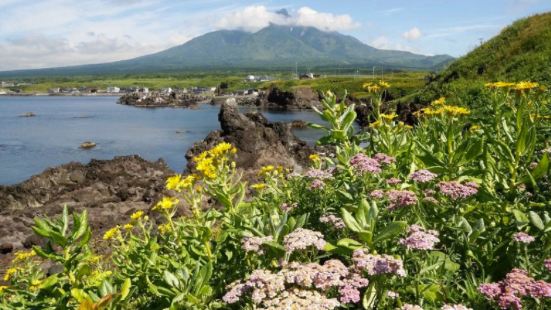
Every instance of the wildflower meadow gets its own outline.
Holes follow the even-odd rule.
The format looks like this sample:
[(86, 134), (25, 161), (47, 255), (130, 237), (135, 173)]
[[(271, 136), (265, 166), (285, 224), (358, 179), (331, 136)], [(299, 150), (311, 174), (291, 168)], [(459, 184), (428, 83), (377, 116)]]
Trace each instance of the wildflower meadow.
[[(138, 211), (130, 216), (126, 225), (111, 228), (100, 238), (93, 238), (86, 213), (72, 214), (66, 207), (60, 219), (35, 219), (34, 232), (48, 240), (44, 246), (18, 253), (3, 278), (6, 285), (0, 287), (0, 309), (408, 309), (467, 310), (472, 309), (551, 309), (551, 191), (549, 157), (551, 153), (550, 93), (538, 83), (488, 83), (474, 101), (469, 95), (438, 99), (416, 113), (416, 121), (408, 125), (399, 121), (397, 108), (383, 104), (383, 96), (389, 85), (382, 81), (363, 86), (371, 95), (371, 126), (361, 131), (354, 126), (356, 116), (354, 104), (347, 104), (328, 91), (318, 111), (324, 125), (310, 125), (326, 133), (319, 143), (325, 151), (310, 155), (310, 166), (299, 172), (280, 167), (266, 166), (259, 171), (256, 182), (245, 182), (233, 160), (237, 150), (229, 143), (222, 143), (194, 158), (195, 172), (187, 176), (177, 175), (167, 180), (166, 185), (171, 194), (157, 203), (149, 213)], [(45, 262), (59, 267), (56, 273), (44, 271)], [(185, 216), (177, 215), (182, 205)]]

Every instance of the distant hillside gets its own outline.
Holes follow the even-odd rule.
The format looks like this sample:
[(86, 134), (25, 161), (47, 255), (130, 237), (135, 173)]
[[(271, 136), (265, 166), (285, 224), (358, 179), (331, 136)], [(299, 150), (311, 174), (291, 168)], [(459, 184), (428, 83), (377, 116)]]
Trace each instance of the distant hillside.
[(249, 68), (288, 69), (298, 65), (311, 68), (335, 65), (352, 66), (380, 65), (392, 69), (434, 70), (442, 68), (454, 58), (446, 55), (429, 56), (419, 55), (408, 52), (376, 49), (363, 43), (356, 38), (335, 32), (325, 32), (312, 27), (296, 27), (272, 25), (254, 33), (224, 30), (208, 33), (183, 44), (157, 53), (128, 60), (101, 64), (34, 70), (27, 70), (7, 72), (0, 72), (0, 76), (113, 74), (157, 72), (187, 70), (245, 69)]
[(551, 84), (551, 13), (537, 15), (517, 21), (505, 29), (497, 36), (488, 41), (473, 51), (449, 65), (449, 67), (438, 76), (437, 82), (446, 83), (461, 79), (479, 79), (487, 81), (505, 80), (509, 81), (532, 80)]

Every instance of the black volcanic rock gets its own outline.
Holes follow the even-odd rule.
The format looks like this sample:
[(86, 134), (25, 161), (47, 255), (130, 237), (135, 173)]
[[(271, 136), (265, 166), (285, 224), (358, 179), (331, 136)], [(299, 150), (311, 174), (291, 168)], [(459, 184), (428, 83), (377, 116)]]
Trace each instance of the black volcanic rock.
[(219, 115), (221, 130), (213, 131), (202, 141), (195, 144), (186, 154), (188, 161), (188, 169), (193, 171), (194, 165), (192, 159), (193, 157), (223, 141), (230, 143), (237, 148), (236, 165), (248, 172), (255, 171), (265, 165), (278, 165), (299, 170), (307, 164), (309, 155), (313, 153), (314, 149), (298, 138), (292, 133), (293, 123), (269, 123), (261, 113), (251, 113), (243, 114), (239, 112), (236, 104), (229, 102), (222, 105)]
[(137, 156), (123, 156), (108, 160), (92, 160), (89, 164), (71, 163), (48, 169), (24, 182), (13, 186), (0, 186), (0, 244), (6, 245), (1, 252), (8, 252), (8, 248), (15, 249), (40, 244), (40, 240), (33, 236), (31, 228), (33, 224), (33, 218), (45, 216), (51, 217), (61, 214), (64, 205), (68, 206), (71, 211), (81, 212), (88, 209), (90, 224), (96, 235), (100, 231), (128, 221), (128, 215), (137, 210), (147, 210), (153, 202), (157, 201), (163, 193), (165, 179), (173, 173), (162, 160), (155, 162), (149, 162)]

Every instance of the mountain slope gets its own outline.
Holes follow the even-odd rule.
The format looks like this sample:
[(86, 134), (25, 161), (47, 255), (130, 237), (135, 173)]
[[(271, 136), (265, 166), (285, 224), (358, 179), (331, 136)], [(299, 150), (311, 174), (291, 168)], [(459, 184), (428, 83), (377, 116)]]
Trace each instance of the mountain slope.
[(499, 35), (493, 38), (465, 56), (454, 62), (438, 76), (437, 81), (441, 83), (449, 83), (456, 80), (465, 79), (477, 79), (488, 81), (506, 80), (511, 81), (530, 80), (551, 83), (551, 13), (545, 13), (519, 20), (503, 30)]
[(419, 55), (408, 52), (376, 49), (361, 42), (353, 37), (334, 32), (325, 32), (312, 27), (296, 27), (272, 25), (253, 33), (224, 30), (208, 33), (183, 44), (157, 53), (128, 60), (101, 64), (46, 69), (0, 72), (0, 76), (33, 74), (40, 75), (101, 74), (152, 72), (199, 69), (231, 69), (264, 68), (273, 69), (294, 67), (296, 63), (302, 66), (314, 67), (336, 65), (381, 65), (391, 68), (432, 70), (443, 66), (454, 58), (446, 55), (432, 56)]

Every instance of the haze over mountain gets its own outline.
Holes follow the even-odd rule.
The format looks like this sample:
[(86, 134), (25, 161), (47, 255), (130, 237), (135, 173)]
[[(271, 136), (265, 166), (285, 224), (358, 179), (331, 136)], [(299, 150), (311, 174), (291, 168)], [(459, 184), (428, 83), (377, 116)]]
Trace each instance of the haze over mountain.
[(282, 26), (273, 24), (254, 33), (237, 30), (223, 30), (211, 32), (193, 39), (181, 45), (153, 54), (122, 61), (98, 64), (30, 70), (23, 70), (0, 72), (0, 76), (55, 75), (120, 74), (128, 73), (163, 72), (182, 70), (250, 69), (255, 68), (275, 69), (292, 68), (297, 64), (302, 67), (307, 66), (311, 68), (333, 66), (383, 66), (390, 69), (405, 69), (436, 70), (442, 68), (454, 58), (447, 55), (426, 56), (403, 51), (377, 49), (363, 43), (354, 37), (334, 32), (326, 32), (313, 27)]

